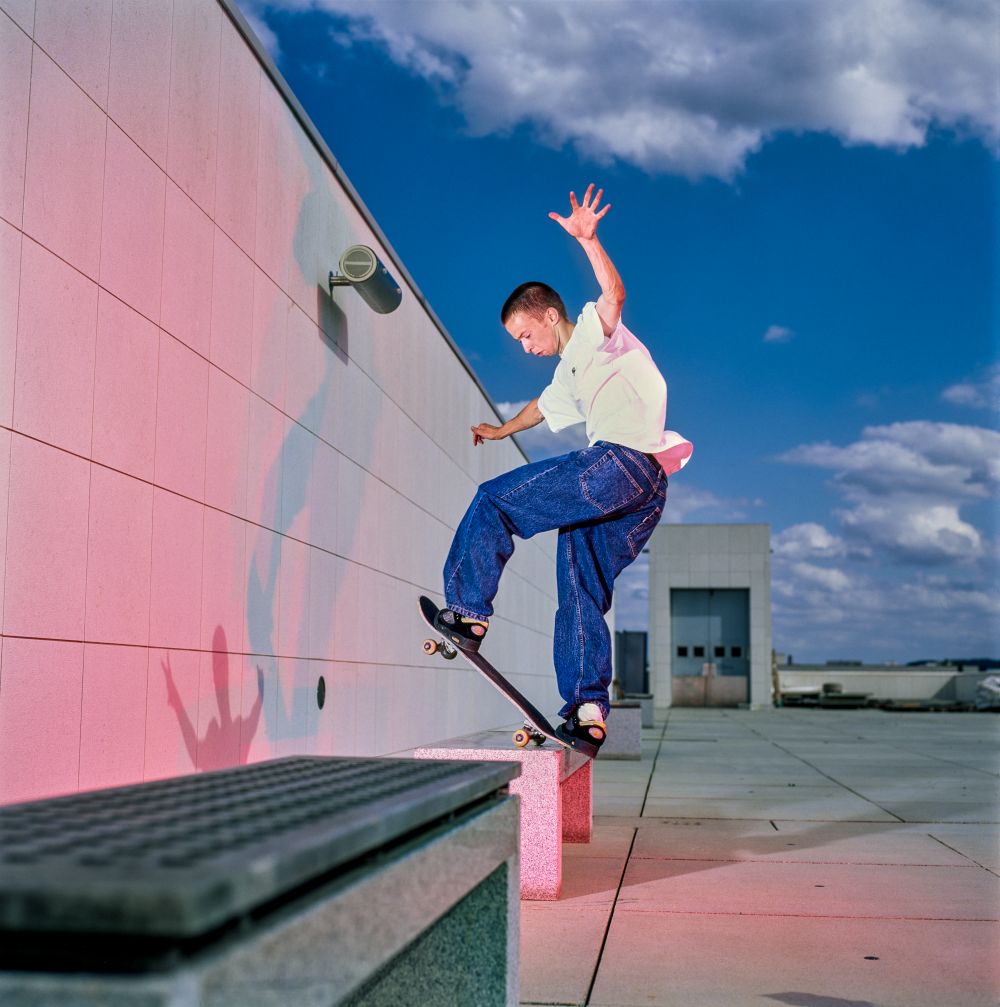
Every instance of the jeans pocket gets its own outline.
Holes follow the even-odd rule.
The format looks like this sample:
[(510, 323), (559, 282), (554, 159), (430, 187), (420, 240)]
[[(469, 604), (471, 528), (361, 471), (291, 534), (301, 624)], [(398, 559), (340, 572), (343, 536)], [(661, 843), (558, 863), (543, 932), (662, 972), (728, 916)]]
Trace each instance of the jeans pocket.
[(643, 489), (622, 464), (613, 451), (608, 450), (579, 476), (580, 490), (584, 498), (604, 514), (609, 514), (625, 506), (642, 494)]
[(658, 523), (662, 512), (660, 507), (657, 507), (629, 532), (626, 538), (632, 559), (636, 559)]

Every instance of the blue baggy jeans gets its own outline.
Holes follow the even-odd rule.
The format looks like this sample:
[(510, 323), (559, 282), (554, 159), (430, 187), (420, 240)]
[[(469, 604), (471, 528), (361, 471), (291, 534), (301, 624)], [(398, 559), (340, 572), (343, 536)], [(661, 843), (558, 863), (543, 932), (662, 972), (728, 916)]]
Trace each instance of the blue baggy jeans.
[(607, 716), (612, 672), (610, 635), (604, 617), (611, 605), (614, 580), (636, 557), (660, 520), (666, 496), (667, 476), (653, 457), (617, 444), (599, 441), (588, 448), (517, 468), (481, 484), (458, 528), (444, 566), (444, 591), (447, 607), (470, 618), (489, 619), (503, 569), (514, 550), (513, 536), (527, 539), (536, 534), (558, 528), (557, 559), (558, 608), (555, 616), (554, 661), (559, 692), (565, 703), (559, 715), (566, 718), (577, 705), (595, 701)]

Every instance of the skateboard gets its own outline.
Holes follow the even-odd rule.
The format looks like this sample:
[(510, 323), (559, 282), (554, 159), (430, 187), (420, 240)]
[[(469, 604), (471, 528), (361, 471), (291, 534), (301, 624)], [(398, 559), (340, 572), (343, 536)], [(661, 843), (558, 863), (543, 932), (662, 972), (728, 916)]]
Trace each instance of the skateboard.
[(421, 614), (425, 622), (437, 633), (441, 634), (441, 639), (426, 639), (423, 643), (423, 652), (429, 656), (437, 654), (448, 660), (453, 660), (458, 652), (519, 710), (524, 719), (524, 726), (513, 733), (512, 740), (516, 747), (523, 748), (531, 742), (540, 747), (547, 739), (566, 748), (580, 752), (590, 758), (595, 758), (598, 748), (582, 740), (568, 741), (557, 735), (552, 725), (536, 707), (479, 653), (465, 650), (457, 644), (457, 638), (451, 635), (447, 626), (439, 620), (440, 610), (432, 600), (420, 595), (419, 602)]

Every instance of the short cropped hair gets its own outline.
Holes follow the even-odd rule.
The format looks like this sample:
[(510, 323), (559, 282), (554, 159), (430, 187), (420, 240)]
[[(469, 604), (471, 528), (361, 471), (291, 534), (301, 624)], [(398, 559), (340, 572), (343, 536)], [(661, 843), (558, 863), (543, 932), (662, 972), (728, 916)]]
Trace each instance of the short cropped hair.
[(547, 284), (537, 281), (531, 281), (521, 284), (513, 290), (504, 303), (499, 317), (503, 326), (516, 313), (523, 311), (536, 318), (541, 317), (547, 308), (552, 307), (557, 310), (561, 319), (567, 318), (565, 305), (558, 293)]

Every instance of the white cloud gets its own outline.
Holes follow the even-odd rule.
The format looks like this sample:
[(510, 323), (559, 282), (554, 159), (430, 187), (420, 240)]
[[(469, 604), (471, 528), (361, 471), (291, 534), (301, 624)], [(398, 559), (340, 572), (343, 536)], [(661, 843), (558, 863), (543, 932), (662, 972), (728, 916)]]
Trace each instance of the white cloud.
[(772, 535), (771, 543), (774, 556), (790, 560), (839, 557), (846, 554), (846, 545), (842, 539), (833, 535), (824, 527), (815, 523), (803, 523), (792, 526)]
[(786, 327), (772, 324), (766, 330), (763, 337), (763, 342), (787, 342), (791, 340), (794, 334), (792, 330)]
[(811, 0), (799, 4), (737, 0), (650, 2), (627, 0), (504, 3), (395, 0), (271, 0), (270, 7), (299, 10), (320, 9), (341, 16), (335, 36), (381, 45), (395, 62), (433, 83), (462, 113), (472, 134), (505, 133), (527, 122), (542, 141), (556, 147), (569, 144), (594, 161), (623, 160), (648, 171), (730, 179), (742, 169), (748, 155), (779, 131), (827, 131), (847, 143), (902, 148), (922, 145), (932, 122), (977, 135), (992, 144), (997, 136), (995, 37), (995, 12), (991, 5), (970, 0)]
[[(784, 453), (778, 460), (830, 469), (835, 473), (833, 483), (849, 505), (837, 512), (845, 534), (852, 544), (908, 562), (969, 562), (985, 558), (989, 549), (982, 533), (959, 514), (963, 504), (995, 496), (1000, 480), (1000, 433), (985, 428), (921, 421), (866, 427), (860, 440), (843, 447), (827, 443), (803, 445)], [(794, 553), (808, 537), (803, 531), (791, 536), (789, 528), (780, 546)]]
[(988, 369), (983, 377), (964, 381), (950, 386), (942, 392), (942, 399), (956, 405), (977, 409), (991, 410), (995, 413), (1000, 413), (1000, 364), (995, 364)]
[(257, 0), (241, 0), (238, 4), (245, 20), (253, 31), (273, 61), (277, 63), (281, 57), (280, 44), (276, 35), (267, 23), (264, 16), (261, 3)]
[(970, 560), (979, 558), (983, 553), (983, 539), (978, 530), (960, 518), (957, 505), (938, 504), (917, 500), (884, 498), (878, 501), (870, 500), (860, 501), (852, 508), (841, 512), (845, 528), (876, 544), (887, 545), (898, 555), (920, 561)]
[(909, 491), (923, 497), (936, 492), (947, 497), (982, 498), (987, 497), (1000, 479), (1000, 433), (986, 428), (926, 421), (912, 421), (864, 428), (861, 440), (842, 448), (826, 442), (799, 446), (779, 456), (780, 461), (810, 465), (835, 470), (836, 480), (849, 496), (855, 491), (896, 496)]
[(807, 583), (816, 585), (828, 591), (839, 592), (848, 589), (851, 583), (850, 578), (840, 569), (818, 566), (814, 564), (803, 562), (793, 563), (791, 569), (797, 578)]

